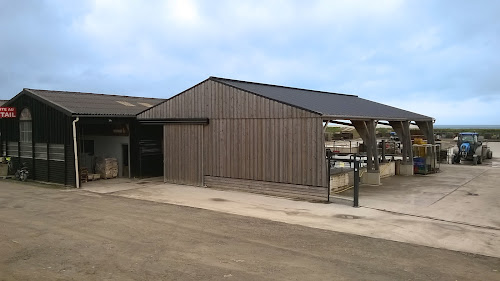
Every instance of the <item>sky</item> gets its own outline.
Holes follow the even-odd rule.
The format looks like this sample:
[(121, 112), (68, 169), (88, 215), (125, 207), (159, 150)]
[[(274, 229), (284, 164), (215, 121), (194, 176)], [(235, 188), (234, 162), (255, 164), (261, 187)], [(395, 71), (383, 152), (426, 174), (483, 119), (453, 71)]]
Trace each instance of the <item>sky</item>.
[(10, 99), (25, 88), (60, 90), (168, 98), (212, 76), (348, 94), (434, 117), (437, 125), (500, 125), (500, 16), (500, 1), (422, 0), (279, 1), (217, 0), (206, 1), (114, 0), (75, 1), (57, 0), (0, 0), (0, 99)]

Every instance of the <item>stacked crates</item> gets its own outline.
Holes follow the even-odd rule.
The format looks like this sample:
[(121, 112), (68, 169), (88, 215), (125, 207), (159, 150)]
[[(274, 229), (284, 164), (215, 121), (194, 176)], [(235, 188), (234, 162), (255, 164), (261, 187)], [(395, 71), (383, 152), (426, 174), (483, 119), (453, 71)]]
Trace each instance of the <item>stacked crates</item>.
[(428, 166), (427, 164), (426, 166), (426, 158), (424, 157), (415, 157), (413, 158), (414, 162), (414, 174), (428, 174), (429, 171)]
[(414, 174), (421, 174), (436, 173), (439, 169), (438, 155), (439, 147), (438, 145), (424, 144), (414, 144), (413, 147)]

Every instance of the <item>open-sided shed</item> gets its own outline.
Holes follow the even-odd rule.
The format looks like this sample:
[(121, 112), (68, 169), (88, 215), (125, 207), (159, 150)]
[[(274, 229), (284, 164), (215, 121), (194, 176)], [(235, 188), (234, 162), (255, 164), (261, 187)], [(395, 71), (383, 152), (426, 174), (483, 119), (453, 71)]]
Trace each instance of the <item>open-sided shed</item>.
[[(388, 121), (403, 138), (411, 145), (409, 138), (409, 122), (414, 121), (426, 128), (425, 133), (431, 136), (433, 118), (360, 98), (356, 96), (249, 82), (213, 77), (206, 80), (138, 115), (139, 122), (146, 125), (162, 125), (164, 134), (164, 177), (166, 182), (237, 189), (317, 199), (326, 197), (328, 182), (323, 131), (325, 122), (332, 120), (350, 120), (363, 138), (368, 150), (368, 172), (379, 178), (375, 133), (375, 124), (381, 120)], [(411, 165), (411, 149), (405, 149), (405, 163)]]

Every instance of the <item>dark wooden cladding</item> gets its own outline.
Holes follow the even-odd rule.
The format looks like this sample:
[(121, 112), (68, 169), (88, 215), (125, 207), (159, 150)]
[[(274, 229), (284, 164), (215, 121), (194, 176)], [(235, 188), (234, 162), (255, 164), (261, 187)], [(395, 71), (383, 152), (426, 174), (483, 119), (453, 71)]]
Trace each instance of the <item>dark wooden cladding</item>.
[(219, 119), (211, 120), (210, 124), (204, 127), (204, 175), (232, 178), (305, 185), (312, 186), (325, 186), (326, 178), (326, 172), (321, 172), (326, 168), (323, 154), (324, 146), (322, 141), (317, 138), (322, 135), (322, 123), (315, 118), (296, 118), (294, 119)]
[(254, 118), (293, 118), (320, 117), (320, 115), (294, 107), (278, 102), (241, 90), (214, 81), (208, 80), (138, 115), (138, 119), (171, 118), (207, 118), (211, 119)]
[[(8, 106), (17, 108), (18, 116), (24, 108), (28, 108), (32, 115), (32, 132), (31, 153), (29, 158), (23, 158), (13, 157), (14, 170), (17, 170), (21, 164), (27, 163), (30, 173), (29, 178), (35, 180), (51, 182), (62, 184), (75, 186), (75, 173), (72, 140), (72, 122), (73, 118), (59, 111), (55, 108), (49, 105), (27, 95), (22, 95)], [(36, 144), (60, 144), (65, 146), (65, 150), (64, 161), (56, 161), (35, 159), (34, 154)], [(5, 142), (15, 142), (19, 143), (19, 118), (13, 118), (11, 119), (0, 119), (0, 141)]]
[(254, 193), (270, 195), (282, 197), (306, 200), (315, 201), (322, 201), (324, 202), (328, 200), (328, 191), (326, 187), (307, 186), (301, 185), (287, 184), (270, 182), (249, 180), (243, 179), (238, 179), (219, 177), (205, 176), (204, 180), (207, 187), (243, 191)]
[[(209, 118), (208, 125), (166, 125), (164, 138), (165, 154), (165, 180), (170, 182), (181, 181), (186, 177), (192, 182), (200, 176), (208, 176), (309, 186), (327, 187), (326, 166), (324, 158), (324, 144), (321, 115), (278, 102), (211, 80), (207, 80), (190, 89), (140, 114), (137, 119), (198, 118)], [(198, 153), (204, 156), (197, 159), (184, 150), (199, 148)], [(195, 159), (202, 160), (203, 168), (196, 167)], [(201, 138), (202, 146), (197, 140), (189, 139), (188, 135)], [(203, 128), (202, 134), (192, 132), (193, 128)], [(198, 171), (199, 175), (184, 175), (193, 171)], [(182, 156), (186, 159), (181, 161)]]
[(203, 137), (203, 125), (189, 125), (169, 124), (164, 126), (164, 137), (169, 140), (164, 143), (164, 152), (165, 156), (164, 169), (164, 173), (165, 181), (170, 183), (196, 185), (201, 186), (203, 183), (202, 171), (203, 159), (203, 149), (202, 145)]
[[(28, 108), (32, 115), (33, 143), (51, 143), (62, 144), (66, 141), (70, 141), (71, 136), (67, 134), (69, 128), (70, 130), (72, 118), (52, 107), (44, 103), (25, 95), (20, 97), (11, 104), (9, 106), (17, 108), (18, 116), (24, 108)], [(19, 141), (19, 121), (17, 117), (12, 119), (0, 119), (0, 128), (3, 133), (2, 140), (11, 141)]]

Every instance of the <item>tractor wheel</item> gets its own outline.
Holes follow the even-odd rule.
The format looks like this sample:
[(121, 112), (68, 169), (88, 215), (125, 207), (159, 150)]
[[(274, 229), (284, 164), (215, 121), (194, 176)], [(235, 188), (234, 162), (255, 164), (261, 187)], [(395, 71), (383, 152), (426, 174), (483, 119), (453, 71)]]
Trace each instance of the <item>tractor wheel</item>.
[(453, 156), (453, 164), (459, 164), (460, 162), (460, 156), (457, 154)]
[(487, 155), (487, 159), (492, 159), (492, 151), (490, 150), (488, 150)]

